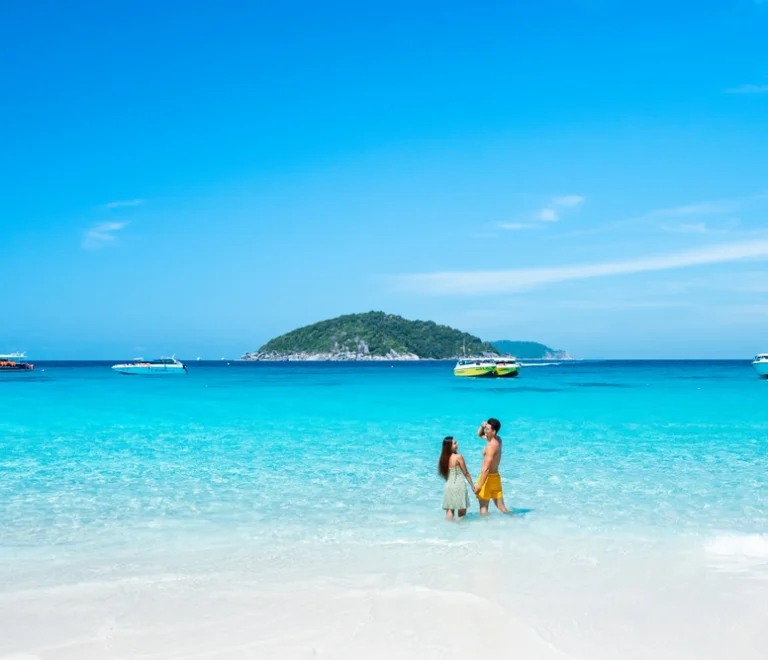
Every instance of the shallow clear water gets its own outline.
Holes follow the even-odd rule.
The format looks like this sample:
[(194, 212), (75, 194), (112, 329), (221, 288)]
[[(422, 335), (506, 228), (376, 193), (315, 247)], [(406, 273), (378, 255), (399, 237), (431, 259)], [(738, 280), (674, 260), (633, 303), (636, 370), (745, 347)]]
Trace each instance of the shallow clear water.
[[(7, 585), (1, 605), (11, 607), (43, 589), (129, 579), (211, 579), (215, 575), (258, 580), (260, 590), (298, 580), (374, 580), (433, 589), (451, 583), (444, 570), (474, 575), (474, 585), (491, 584), (497, 601), (531, 623), (539, 636), (575, 657), (599, 657), (599, 633), (572, 622), (601, 610), (616, 587), (639, 595), (637, 605), (660, 596), (648, 588), (649, 576), (667, 579), (667, 599), (680, 592), (680, 607), (699, 587), (712, 604), (711, 615), (764, 596), (768, 570), (768, 382), (756, 378), (748, 362), (576, 362), (524, 368), (519, 379), (500, 381), (455, 379), (449, 363), (296, 364), (191, 364), (188, 376), (163, 378), (127, 377), (112, 373), (107, 365), (41, 364), (32, 374), (0, 374), (0, 583)], [(474, 435), (479, 422), (491, 415), (502, 420), (504, 496), (519, 516), (478, 519), (476, 507), (462, 524), (445, 524), (440, 509), (442, 485), (434, 470), (443, 435), (455, 435), (473, 476), (478, 472), (483, 442)], [(638, 651), (634, 657), (656, 657), (636, 646), (613, 645), (606, 653)], [(0, 633), (0, 652), (25, 650), (20, 637), (4, 649)], [(620, 626), (623, 605), (612, 604), (611, 613)], [(681, 646), (669, 657), (686, 657)]]

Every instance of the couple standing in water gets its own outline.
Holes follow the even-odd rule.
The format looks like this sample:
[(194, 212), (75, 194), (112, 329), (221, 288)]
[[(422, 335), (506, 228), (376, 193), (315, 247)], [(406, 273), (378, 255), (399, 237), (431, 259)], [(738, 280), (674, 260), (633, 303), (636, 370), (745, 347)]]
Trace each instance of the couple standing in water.
[(469, 497), (463, 478), (468, 482), (479, 502), (481, 515), (487, 515), (491, 499), (502, 513), (509, 513), (504, 503), (499, 467), (502, 455), (502, 441), (498, 434), (502, 424), (497, 419), (492, 418), (482, 423), (477, 431), (478, 436), (485, 439), (486, 445), (483, 451), (483, 465), (476, 485), (474, 485), (462, 455), (458, 453), (457, 441), (451, 435), (444, 439), (438, 467), (439, 474), (446, 480), (443, 502), (443, 508), (446, 512), (446, 519), (462, 518), (469, 507)]

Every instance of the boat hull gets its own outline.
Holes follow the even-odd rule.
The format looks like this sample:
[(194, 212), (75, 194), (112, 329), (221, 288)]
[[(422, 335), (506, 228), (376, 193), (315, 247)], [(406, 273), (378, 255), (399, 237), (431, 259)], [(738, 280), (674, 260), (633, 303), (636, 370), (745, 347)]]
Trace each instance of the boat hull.
[(34, 365), (27, 363), (18, 363), (16, 364), (12, 364), (4, 365), (0, 364), (0, 371), (29, 371), (34, 370)]
[(515, 366), (497, 366), (495, 369), (495, 376), (501, 378), (513, 378), (519, 376), (519, 367)]
[(495, 367), (491, 366), (474, 366), (472, 367), (454, 369), (454, 375), (460, 377), (473, 377), (477, 378), (488, 377), (496, 377)]
[(178, 375), (182, 375), (186, 374), (186, 370), (183, 366), (169, 365), (140, 365), (136, 366), (132, 365), (116, 365), (111, 368), (118, 373), (126, 375), (143, 375), (147, 376)]
[(761, 360), (759, 361), (753, 362), (753, 366), (758, 375), (762, 377), (768, 378), (768, 361)]

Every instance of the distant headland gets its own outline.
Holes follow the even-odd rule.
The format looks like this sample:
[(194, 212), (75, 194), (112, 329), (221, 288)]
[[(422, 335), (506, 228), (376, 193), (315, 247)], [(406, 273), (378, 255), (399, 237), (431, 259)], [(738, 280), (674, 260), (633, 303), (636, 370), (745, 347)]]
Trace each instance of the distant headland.
[(491, 343), (502, 355), (513, 355), (521, 359), (562, 360), (571, 360), (573, 359), (566, 351), (558, 349), (554, 349), (540, 343), (528, 341), (497, 340)]
[(486, 342), (471, 334), (429, 321), (411, 321), (399, 316), (376, 311), (346, 315), (299, 328), (269, 341), (257, 351), (247, 353), (240, 359), (248, 361), (374, 361), (431, 360), (451, 359), (463, 355), (469, 356), (511, 354), (524, 359), (570, 359), (567, 353), (533, 342)]

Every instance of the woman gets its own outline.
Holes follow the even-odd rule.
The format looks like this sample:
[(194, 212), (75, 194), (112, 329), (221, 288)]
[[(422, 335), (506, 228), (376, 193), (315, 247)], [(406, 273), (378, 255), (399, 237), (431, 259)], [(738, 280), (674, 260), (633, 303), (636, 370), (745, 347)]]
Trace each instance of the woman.
[(441, 455), (438, 466), (438, 472), (446, 481), (442, 508), (446, 511), (446, 519), (451, 520), (457, 512), (459, 519), (465, 515), (469, 504), (469, 500), (466, 486), (462, 481), (460, 471), (472, 488), (474, 483), (467, 469), (462, 455), (458, 453), (458, 446), (453, 437), (449, 436), (443, 440)]

